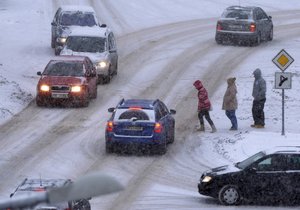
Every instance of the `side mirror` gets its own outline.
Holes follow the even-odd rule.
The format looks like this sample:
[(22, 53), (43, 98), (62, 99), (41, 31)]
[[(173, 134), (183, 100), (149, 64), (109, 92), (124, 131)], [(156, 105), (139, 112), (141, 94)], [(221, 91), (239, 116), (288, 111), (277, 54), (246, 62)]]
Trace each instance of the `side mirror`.
[(256, 167), (251, 167), (247, 170), (251, 173), (256, 173), (257, 169)]
[(56, 23), (55, 22), (51, 22), (52, 27), (53, 26), (56, 26)]
[(107, 27), (107, 25), (105, 24), (101, 24), (100, 27), (103, 28)]
[(170, 109), (170, 113), (172, 114), (176, 114), (176, 110), (172, 109)]
[(113, 111), (114, 113), (115, 109), (116, 108), (112, 107), (108, 109), (108, 112), (112, 113)]
[(41, 76), (42, 74), (39, 70), (37, 73), (38, 76)]

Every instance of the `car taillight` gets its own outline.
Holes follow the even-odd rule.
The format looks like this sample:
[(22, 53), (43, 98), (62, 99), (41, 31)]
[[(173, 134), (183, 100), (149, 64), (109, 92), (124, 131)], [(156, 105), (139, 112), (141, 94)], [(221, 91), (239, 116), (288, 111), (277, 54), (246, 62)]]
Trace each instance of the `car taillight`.
[(107, 122), (106, 129), (106, 131), (111, 132), (113, 131), (113, 123), (114, 122), (111, 121)]
[(255, 23), (251, 23), (250, 26), (250, 32), (255, 32), (256, 31), (256, 27)]
[(219, 21), (217, 24), (217, 28), (216, 26), (217, 30), (218, 31), (222, 30), (222, 27)]
[(162, 125), (159, 123), (155, 123), (154, 132), (157, 133), (161, 133), (162, 131)]

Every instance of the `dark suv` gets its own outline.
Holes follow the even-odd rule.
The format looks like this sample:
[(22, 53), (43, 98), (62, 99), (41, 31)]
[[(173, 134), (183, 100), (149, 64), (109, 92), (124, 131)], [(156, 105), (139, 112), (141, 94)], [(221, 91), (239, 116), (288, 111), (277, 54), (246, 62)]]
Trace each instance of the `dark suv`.
[(218, 198), (221, 203), (227, 205), (236, 205), (243, 199), (262, 201), (266, 201), (274, 203), (282, 202), (295, 203), (299, 202), (300, 196), (300, 147), (296, 146), (292, 146), (288, 147), (278, 147), (265, 151), (261, 151), (245, 160), (232, 165), (228, 165), (215, 168), (203, 173), (198, 184), (198, 190), (200, 194)]
[(217, 23), (215, 39), (218, 44), (228, 41), (232, 41), (240, 43), (246, 43), (252, 45), (259, 45), (262, 40), (269, 41), (273, 40), (273, 28), (272, 17), (267, 15), (260, 7), (251, 7), (231, 6), (226, 9), (221, 16)]
[[(66, 186), (72, 183), (72, 181), (68, 179), (28, 179), (26, 178), (15, 190), (10, 196), (10, 197), (14, 197), (21, 196), (19, 197), (29, 196), (34, 193), (44, 192), (49, 189), (51, 188), (60, 187)], [(91, 209), (90, 204), (88, 199), (79, 199), (81, 200), (76, 200), (72, 201), (59, 203), (55, 205), (43, 204), (39, 204), (33, 209), (40, 210), (89, 210)]]
[(128, 100), (122, 99), (116, 107), (110, 108), (107, 110), (113, 114), (107, 122), (106, 131), (106, 150), (108, 153), (116, 151), (120, 148), (131, 152), (140, 151), (147, 153), (155, 153), (162, 154), (166, 153), (168, 143), (173, 143), (175, 136), (175, 120), (172, 115), (177, 112), (174, 110), (169, 110), (163, 102), (159, 100), (129, 99)]
[(78, 6), (68, 5), (59, 7), (55, 14), (54, 18), (51, 24), (52, 25), (51, 32), (51, 47), (55, 49), (55, 55), (59, 54), (60, 50), (59, 46), (62, 47), (66, 41), (67, 36), (71, 33), (74, 28), (83, 28), (81, 29), (92, 27), (106, 27), (106, 24), (100, 24), (93, 8), (89, 6)]

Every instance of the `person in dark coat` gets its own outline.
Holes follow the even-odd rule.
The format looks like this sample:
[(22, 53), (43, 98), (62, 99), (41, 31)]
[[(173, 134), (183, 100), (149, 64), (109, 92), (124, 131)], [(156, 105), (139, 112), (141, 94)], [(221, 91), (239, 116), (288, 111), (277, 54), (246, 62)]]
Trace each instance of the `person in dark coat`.
[(230, 119), (232, 125), (230, 129), (231, 130), (236, 130), (238, 129), (238, 125), (236, 115), (236, 110), (238, 105), (237, 100), (236, 93), (237, 95), (237, 88), (235, 82), (236, 78), (234, 77), (230, 78), (228, 78), (227, 81), (228, 86), (223, 98), (223, 102), (222, 109), (226, 111), (225, 112), (226, 116)]
[(194, 86), (198, 91), (198, 116), (200, 123), (200, 128), (197, 130), (201, 131), (205, 131), (204, 122), (203, 116), (204, 118), (204, 115), (206, 119), (210, 125), (212, 129), (212, 133), (216, 132), (216, 128), (213, 122), (210, 117), (209, 112), (211, 109), (211, 103), (208, 97), (208, 94), (201, 81), (200, 80), (196, 80), (193, 84)]
[(258, 67), (253, 73), (255, 80), (253, 86), (252, 97), (253, 95), (254, 101), (253, 99), (252, 113), (254, 124), (251, 125), (251, 127), (260, 128), (264, 128), (265, 124), (264, 106), (266, 101), (266, 83), (262, 76), (261, 70)]

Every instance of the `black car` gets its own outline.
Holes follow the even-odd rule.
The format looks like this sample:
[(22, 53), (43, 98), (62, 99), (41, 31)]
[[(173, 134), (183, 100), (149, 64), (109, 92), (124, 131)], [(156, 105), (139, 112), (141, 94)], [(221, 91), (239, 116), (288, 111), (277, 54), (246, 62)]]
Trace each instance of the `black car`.
[(113, 114), (107, 122), (105, 140), (106, 138), (106, 150), (108, 153), (116, 151), (137, 152), (142, 151), (146, 153), (164, 154), (167, 150), (167, 144), (174, 142), (175, 134), (175, 120), (173, 116), (176, 112), (175, 110), (169, 110), (165, 104), (159, 99), (154, 100), (144, 99), (122, 99), (116, 107), (109, 108), (108, 111)]
[[(29, 197), (35, 193), (45, 192), (47, 190), (51, 188), (54, 188), (66, 186), (72, 183), (73, 182), (69, 179), (31, 179), (26, 178), (22, 182), (15, 190), (11, 195), (10, 193), (10, 197), (18, 197), (23, 198), (27, 196)], [(76, 200), (67, 202), (58, 203), (55, 205), (44, 204), (42, 203), (34, 207), (35, 210), (89, 210), (91, 209), (90, 204), (88, 199), (78, 199), (80, 200)]]
[(262, 40), (267, 41), (271, 41), (273, 38), (273, 28), (272, 17), (267, 15), (263, 9), (259, 7), (251, 7), (231, 6), (226, 9), (221, 16), (217, 23), (215, 39), (218, 44), (222, 44), (225, 42), (231, 41), (241, 43), (246, 43), (252, 45), (259, 45)]
[(238, 205), (242, 200), (255, 201), (266, 201), (274, 203), (282, 202), (297, 203), (300, 197), (300, 147), (278, 147), (265, 151), (261, 151), (241, 162), (239, 162), (233, 165), (228, 165), (215, 168), (203, 173), (198, 184), (198, 191), (200, 194), (219, 199), (220, 203), (227, 205)]

